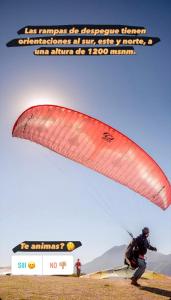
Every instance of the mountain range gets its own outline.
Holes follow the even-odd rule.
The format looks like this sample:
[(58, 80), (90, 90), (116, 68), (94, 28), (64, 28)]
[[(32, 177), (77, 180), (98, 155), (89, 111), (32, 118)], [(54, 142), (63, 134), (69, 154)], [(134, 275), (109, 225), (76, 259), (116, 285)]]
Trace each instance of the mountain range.
[[(121, 245), (119, 246), (115, 246), (110, 249), (104, 253), (100, 256), (87, 263), (83, 265), (82, 270), (82, 272), (87, 273), (85, 274), (114, 268), (125, 265), (124, 264), (124, 256), (127, 245)], [(171, 254), (166, 255), (158, 252), (148, 251), (146, 258), (147, 264), (147, 269), (155, 272), (160, 273), (171, 276)]]

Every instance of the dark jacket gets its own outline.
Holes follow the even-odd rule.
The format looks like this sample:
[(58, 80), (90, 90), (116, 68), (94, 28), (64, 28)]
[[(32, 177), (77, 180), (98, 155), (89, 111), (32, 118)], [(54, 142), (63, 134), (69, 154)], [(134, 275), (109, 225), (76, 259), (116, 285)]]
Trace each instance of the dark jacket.
[(154, 251), (156, 251), (156, 248), (150, 245), (150, 244), (146, 236), (142, 234), (140, 235), (136, 238), (135, 238), (133, 242), (134, 246), (134, 254), (137, 258), (140, 255), (144, 256), (147, 252), (147, 249)]

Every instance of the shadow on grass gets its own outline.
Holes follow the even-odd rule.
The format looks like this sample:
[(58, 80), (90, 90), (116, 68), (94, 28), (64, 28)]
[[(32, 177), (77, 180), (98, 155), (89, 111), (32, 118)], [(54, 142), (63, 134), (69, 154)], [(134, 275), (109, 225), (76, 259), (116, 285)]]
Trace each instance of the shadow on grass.
[(145, 287), (141, 287), (140, 289), (146, 291), (159, 295), (167, 297), (170, 297), (170, 300), (171, 300), (171, 291), (166, 290), (152, 287), (144, 286)]

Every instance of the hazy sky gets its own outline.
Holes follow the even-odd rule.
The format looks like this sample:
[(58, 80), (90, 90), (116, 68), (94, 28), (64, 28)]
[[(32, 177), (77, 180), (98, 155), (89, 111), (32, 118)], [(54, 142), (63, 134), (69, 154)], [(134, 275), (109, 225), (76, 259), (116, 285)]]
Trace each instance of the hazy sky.
[[(127, 135), (147, 151), (156, 161), (170, 180), (171, 174), (171, 92), (170, 74), (171, 66), (170, 54), (171, 2), (166, 0), (150, 1), (107, 1), (60, 1), (56, 0), (42, 1), (17, 1), (0, 0), (0, 27), (1, 31), (0, 56), (0, 136), (1, 166), (0, 171), (1, 193), (0, 209), (1, 213), (0, 224), (1, 239), (0, 252), (0, 266), (10, 264), (11, 249), (19, 243), (25, 240), (80, 240), (83, 246), (74, 252), (75, 257), (79, 256), (83, 262), (87, 262), (115, 245), (129, 243), (129, 237), (123, 228), (126, 228), (138, 235), (143, 226), (149, 226), (151, 230), (151, 243), (155, 245), (161, 253), (171, 253), (171, 237), (170, 233), (171, 219), (171, 207), (164, 211), (134, 192), (95, 172), (62, 157), (39, 145), (23, 140), (12, 138), (11, 131), (15, 121), (22, 111), (33, 105), (49, 103), (69, 107), (93, 116), (109, 124)], [(58, 25), (61, 24), (123, 24), (147, 27), (147, 35), (158, 36), (162, 41), (152, 47), (136, 47), (137, 56), (71, 57), (36, 57), (31, 53), (36, 47), (7, 48), (6, 43), (10, 40), (17, 37), (17, 31), (27, 25)]]

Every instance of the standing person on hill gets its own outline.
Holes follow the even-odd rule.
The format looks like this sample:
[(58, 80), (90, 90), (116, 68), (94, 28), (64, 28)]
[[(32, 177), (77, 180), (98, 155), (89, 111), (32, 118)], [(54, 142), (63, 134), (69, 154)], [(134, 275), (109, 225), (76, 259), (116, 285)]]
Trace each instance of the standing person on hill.
[(137, 268), (133, 275), (131, 279), (131, 284), (136, 286), (140, 286), (137, 281), (139, 280), (145, 271), (146, 267), (146, 263), (144, 255), (147, 253), (147, 249), (154, 251), (158, 251), (157, 250), (155, 247), (151, 246), (148, 240), (149, 232), (150, 232), (148, 227), (144, 227), (142, 231), (142, 234), (137, 237), (138, 238), (133, 239), (134, 251), (134, 256), (137, 261)]
[(79, 277), (81, 273), (81, 264), (80, 259), (77, 259), (76, 263), (75, 264), (76, 269), (77, 273), (77, 277)]

